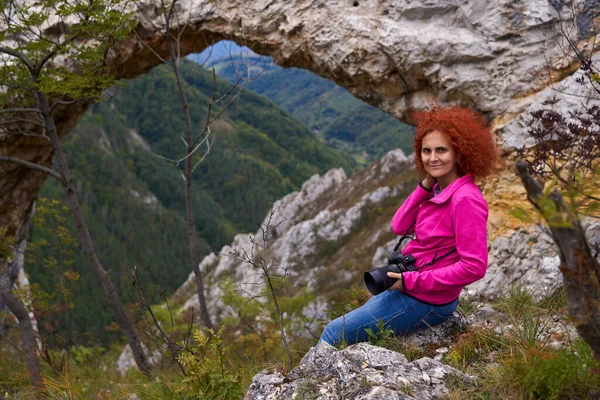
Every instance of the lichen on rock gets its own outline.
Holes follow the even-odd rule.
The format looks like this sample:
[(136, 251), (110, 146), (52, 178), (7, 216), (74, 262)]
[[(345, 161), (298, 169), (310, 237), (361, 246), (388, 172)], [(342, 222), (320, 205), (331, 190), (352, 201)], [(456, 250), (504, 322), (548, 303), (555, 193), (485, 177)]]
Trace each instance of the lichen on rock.
[(458, 377), (466, 382), (471, 382), (471, 377), (434, 359), (425, 357), (411, 362), (403, 355), (383, 348), (364, 343), (349, 346), (342, 350), (337, 350), (323, 341), (307, 353), (298, 366), (284, 376), (278, 372), (263, 371), (255, 376), (245, 398), (246, 400), (269, 399), (291, 399), (302, 398), (327, 399), (439, 399), (448, 392), (444, 380), (449, 376)]

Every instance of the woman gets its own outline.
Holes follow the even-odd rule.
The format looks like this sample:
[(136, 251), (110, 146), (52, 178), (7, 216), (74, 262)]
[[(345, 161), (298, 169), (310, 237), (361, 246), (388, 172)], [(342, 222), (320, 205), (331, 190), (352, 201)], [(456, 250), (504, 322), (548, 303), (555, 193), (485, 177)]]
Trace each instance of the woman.
[(391, 223), (393, 231), (398, 235), (415, 235), (402, 251), (402, 255), (414, 255), (416, 270), (399, 273), (387, 272), (389, 277), (398, 280), (387, 291), (373, 297), (359, 308), (329, 323), (325, 329), (320, 340), (333, 345), (344, 342), (351, 344), (368, 340), (367, 329), (377, 333), (379, 321), (383, 321), (385, 329), (391, 329), (398, 335), (440, 324), (450, 317), (457, 307), (459, 294), (463, 287), (480, 279), (485, 275), (488, 258), (486, 228), (489, 207), (473, 179), (491, 175), (500, 166), (500, 157), (491, 132), (484, 118), (473, 110), (457, 107), (434, 107), (429, 111), (415, 113), (417, 131), (414, 141), (416, 170), (426, 174), (424, 178), (396, 212)]

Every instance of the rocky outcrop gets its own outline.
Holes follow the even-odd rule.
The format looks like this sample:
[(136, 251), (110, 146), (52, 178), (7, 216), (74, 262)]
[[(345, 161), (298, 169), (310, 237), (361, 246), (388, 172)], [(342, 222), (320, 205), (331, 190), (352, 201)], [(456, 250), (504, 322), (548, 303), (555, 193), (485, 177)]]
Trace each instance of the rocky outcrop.
[(311, 398), (324, 400), (329, 399), (393, 399), (402, 400), (417, 399), (421, 400), (442, 398), (447, 392), (445, 379), (462, 380), (470, 383), (472, 378), (455, 369), (430, 358), (423, 358), (410, 362), (401, 354), (382, 348), (363, 343), (350, 346), (340, 351), (323, 342), (308, 352), (298, 366), (284, 376), (278, 372), (263, 371), (255, 376), (244, 399), (248, 400), (287, 399), (302, 399)]
[[(404, 195), (417, 184), (411, 161), (397, 148), (390, 152), (379, 161), (348, 179), (340, 168), (332, 170), (322, 176), (315, 175), (302, 185), (301, 190), (290, 194), (275, 202), (269, 217), (263, 222), (263, 228), (268, 224), (274, 228), (268, 239), (268, 251), (266, 255), (274, 265), (271, 274), (288, 276), (293, 287), (308, 287), (313, 293), (324, 294), (336, 288), (349, 287), (360, 279), (372, 256), (369, 249), (375, 249), (387, 242), (394, 236), (389, 228), (388, 213), (393, 213)], [(200, 266), (208, 286), (209, 309), (218, 320), (227, 312), (221, 305), (222, 292), (218, 283), (231, 278), (247, 295), (256, 295), (264, 288), (262, 271), (231, 256), (234, 253), (244, 251), (250, 253), (253, 247), (252, 238), (256, 238), (258, 246), (263, 244), (263, 236), (261, 229), (255, 233), (236, 235), (232, 244), (204, 258)], [(194, 293), (194, 276), (192, 272), (184, 285), (175, 293), (175, 298), (184, 299), (184, 309), (197, 305), (197, 297)], [(324, 319), (324, 309), (326, 302), (318, 299), (310, 313)], [(373, 211), (379, 209), (373, 218), (382, 222), (365, 226)], [(360, 253), (365, 259), (364, 264), (352, 257)], [(351, 258), (354, 262), (352, 266), (343, 266), (346, 258)], [(333, 280), (324, 280), (323, 276), (333, 276)]]
[[(125, 374), (128, 370), (137, 368), (133, 353), (129, 344), (127, 344), (124, 348), (119, 357), (116, 363), (116, 368), (120, 374)], [(151, 353), (144, 345), (143, 349), (150, 364), (155, 365), (159, 363), (162, 358), (162, 354), (159, 349)]]

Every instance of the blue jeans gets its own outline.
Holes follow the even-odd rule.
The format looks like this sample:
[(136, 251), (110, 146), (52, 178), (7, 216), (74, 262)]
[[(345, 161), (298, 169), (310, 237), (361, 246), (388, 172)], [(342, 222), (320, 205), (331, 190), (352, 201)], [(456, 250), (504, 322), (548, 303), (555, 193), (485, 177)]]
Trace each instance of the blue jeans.
[(448, 319), (457, 307), (458, 299), (447, 305), (435, 305), (424, 303), (397, 290), (383, 292), (376, 296), (371, 297), (364, 305), (330, 322), (326, 327), (319, 341), (324, 341), (332, 345), (344, 342), (351, 344), (367, 341), (369, 337), (365, 329), (371, 329), (374, 333), (378, 333), (377, 325), (381, 319), (384, 324), (384, 329), (392, 329), (397, 336), (440, 324)]

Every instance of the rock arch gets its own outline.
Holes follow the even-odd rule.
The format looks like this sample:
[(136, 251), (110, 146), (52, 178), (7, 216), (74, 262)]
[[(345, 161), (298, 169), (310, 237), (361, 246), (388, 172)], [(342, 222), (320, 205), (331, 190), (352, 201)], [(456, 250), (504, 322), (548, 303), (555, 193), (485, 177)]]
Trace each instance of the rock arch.
[[(389, 0), (259, 0), (252, 2), (236, 0), (180, 0), (178, 11), (186, 28), (181, 48), (184, 53), (200, 52), (209, 45), (222, 39), (229, 39), (249, 46), (258, 53), (272, 56), (275, 63), (283, 66), (304, 68), (336, 82), (364, 101), (406, 121), (410, 110), (431, 103), (455, 103), (475, 107), (490, 117), (501, 131), (504, 143), (512, 147), (522, 142), (514, 133), (520, 129), (513, 123), (536, 98), (546, 83), (536, 78), (535, 72), (549, 64), (559, 76), (569, 65), (556, 64), (563, 55), (557, 48), (555, 39), (558, 34), (559, 15), (553, 7), (554, 2), (527, 1), (503, 5), (491, 2), (448, 0), (397, 1)], [(136, 11), (138, 37), (134, 35), (117, 46), (111, 60), (118, 78), (134, 78), (158, 64), (158, 59), (140, 42), (140, 38), (163, 56), (167, 49), (156, 1), (142, 0)], [(15, 165), (0, 162), (0, 225), (13, 235), (20, 228), (26, 211), (45, 179), (45, 174)], [(48, 166), (51, 162), (51, 149), (45, 142), (0, 131), (0, 153)], [(84, 104), (76, 104), (58, 111), (57, 125), (63, 137), (68, 133), (88, 107)]]

